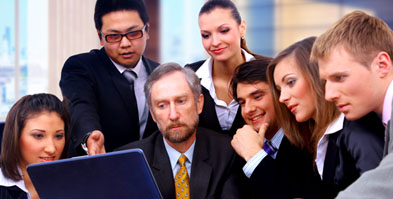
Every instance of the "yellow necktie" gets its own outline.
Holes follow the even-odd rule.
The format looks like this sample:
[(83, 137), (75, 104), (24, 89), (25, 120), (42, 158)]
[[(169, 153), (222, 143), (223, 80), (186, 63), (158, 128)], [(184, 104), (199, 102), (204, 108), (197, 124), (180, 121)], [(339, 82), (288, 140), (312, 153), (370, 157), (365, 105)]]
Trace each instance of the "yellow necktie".
[(185, 163), (187, 158), (186, 157), (183, 153), (178, 160), (178, 164), (180, 165), (180, 168), (175, 177), (175, 183), (176, 199), (184, 199), (189, 198), (190, 193), (189, 190), (189, 178)]

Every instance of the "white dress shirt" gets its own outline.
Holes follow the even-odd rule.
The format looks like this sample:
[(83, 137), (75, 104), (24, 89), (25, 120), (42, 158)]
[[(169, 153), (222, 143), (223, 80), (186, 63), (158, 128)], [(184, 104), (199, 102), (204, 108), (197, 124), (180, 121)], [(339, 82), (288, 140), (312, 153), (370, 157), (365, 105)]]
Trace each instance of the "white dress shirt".
[[(145, 67), (141, 58), (135, 67), (130, 69), (133, 71), (137, 74), (137, 77), (134, 82), (134, 89), (137, 103), (138, 111), (138, 115), (140, 127), (140, 133), (139, 131), (140, 139), (144, 138), (143, 137), (143, 134), (146, 127), (149, 111), (147, 106), (146, 101), (144, 90), (144, 85), (148, 77), (148, 75)], [(118, 64), (112, 60), (111, 59), (112, 62), (121, 74), (126, 70), (129, 68), (127, 68)]]
[[(165, 147), (170, 160), (172, 170), (174, 179), (176, 174), (180, 168), (180, 166), (181, 165), (177, 164), (178, 160), (182, 154), (175, 149), (170, 146), (165, 139), (166, 138), (163, 138), (164, 144)], [(191, 175), (191, 167), (192, 163), (193, 155), (195, 144), (195, 139), (193, 143), (190, 147), (184, 154), (187, 158), (187, 161), (185, 162), (187, 171), (190, 179)]]
[[(213, 60), (210, 56), (200, 67), (196, 72), (196, 74), (201, 80), (201, 85), (207, 89), (215, 103), (215, 108), (217, 115), (221, 128), (225, 131), (230, 129), (236, 116), (239, 105), (234, 99), (227, 105), (225, 101), (218, 99), (216, 94), (214, 85), (212, 77), (212, 68)], [(245, 60), (248, 61), (255, 60), (255, 57), (242, 49), (245, 56)]]
[(329, 125), (321, 139), (319, 141), (317, 147), (317, 152), (315, 161), (317, 166), (318, 172), (322, 180), (323, 176), (323, 172), (325, 159), (329, 140), (329, 135), (336, 133), (341, 130), (343, 129), (343, 127), (345, 116), (342, 112), (340, 116)]

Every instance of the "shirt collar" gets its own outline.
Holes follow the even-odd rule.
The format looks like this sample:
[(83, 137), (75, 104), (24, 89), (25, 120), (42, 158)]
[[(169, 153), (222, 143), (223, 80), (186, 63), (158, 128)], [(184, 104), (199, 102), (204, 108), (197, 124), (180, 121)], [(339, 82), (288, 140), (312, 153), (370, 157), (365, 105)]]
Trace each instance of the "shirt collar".
[[(280, 128), (270, 140), (274, 147), (278, 149), (279, 148), (281, 143), (284, 136), (284, 134), (282, 130), (282, 128)], [(267, 140), (266, 137), (265, 140)]]
[(242, 51), (245, 57), (246, 62), (253, 60), (255, 60), (255, 57), (243, 49), (242, 50)]
[(392, 105), (393, 95), (393, 80), (392, 80), (386, 92), (383, 105), (382, 120), (384, 125), (388, 124), (387, 123), (391, 118)]
[[(174, 169), (180, 156), (182, 154), (168, 144), (164, 137), (163, 136), (164, 145), (165, 147), (170, 160), (172, 170), (173, 169)], [(194, 152), (196, 138), (193, 143), (190, 147), (184, 154), (187, 158), (187, 159), (190, 163), (192, 165), (193, 152)]]
[(212, 83), (212, 75), (211, 77), (212, 71), (212, 64), (213, 60), (210, 56), (201, 66), (196, 72), (196, 74), (200, 79), (201, 77), (201, 85), (210, 90), (210, 86)]
[(318, 142), (318, 148), (319, 148), (325, 143), (327, 139), (330, 134), (333, 134), (343, 129), (344, 122), (345, 116), (342, 112), (337, 119), (336, 119), (329, 125), (324, 134), (320, 139)]
[[(211, 86), (215, 86), (212, 83), (212, 70), (213, 60), (210, 56), (199, 68), (196, 72), (196, 74), (200, 79), (201, 77), (201, 85), (207, 89), (210, 90)], [(249, 53), (242, 49), (242, 53), (244, 54), (246, 62), (253, 60), (255, 60), (255, 57)]]
[(336, 133), (337, 132), (343, 129), (343, 125), (345, 117), (346, 116), (342, 113), (341, 113), (338, 118), (333, 121), (328, 127), (325, 132), (325, 135), (330, 134)]
[(128, 68), (124, 66), (117, 63), (110, 58), (110, 59), (117, 69), (121, 74), (126, 70), (130, 70), (134, 71), (137, 75), (137, 77), (139, 77), (141, 73), (141, 69), (143, 68), (143, 62), (141, 57), (138, 62), (134, 68)]
[[(0, 186), (1, 186), (9, 187), (16, 186), (26, 193), (27, 193), (27, 194), (29, 198), (29, 193), (26, 187), (25, 188), (24, 180), (16, 181), (13, 180), (5, 177), (3, 174), (3, 173), (0, 169)], [(21, 174), (20, 168), (19, 171)]]

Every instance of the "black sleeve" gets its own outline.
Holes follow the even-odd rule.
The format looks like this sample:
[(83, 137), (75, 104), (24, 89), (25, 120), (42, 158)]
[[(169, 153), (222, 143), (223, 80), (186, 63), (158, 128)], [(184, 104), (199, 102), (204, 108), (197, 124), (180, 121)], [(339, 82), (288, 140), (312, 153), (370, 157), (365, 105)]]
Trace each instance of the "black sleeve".
[(63, 96), (67, 98), (71, 103), (70, 108), (72, 131), (71, 143), (73, 143), (72, 147), (74, 150), (80, 148), (80, 145), (85, 134), (94, 130), (101, 130), (101, 126), (99, 122), (99, 116), (97, 112), (97, 98), (95, 92), (96, 81), (92, 75), (92, 71), (89, 71), (89, 54), (83, 54), (70, 57), (64, 64), (61, 75), (60, 86)]

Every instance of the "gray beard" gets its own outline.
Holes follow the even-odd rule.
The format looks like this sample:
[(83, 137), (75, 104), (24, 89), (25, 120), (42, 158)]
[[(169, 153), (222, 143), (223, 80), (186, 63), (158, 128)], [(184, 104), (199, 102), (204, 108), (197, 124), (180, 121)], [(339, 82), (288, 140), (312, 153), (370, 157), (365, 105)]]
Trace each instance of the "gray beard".
[(199, 116), (198, 113), (196, 119), (194, 122), (191, 126), (186, 128), (184, 133), (182, 134), (178, 132), (171, 132), (168, 130), (170, 127), (166, 129), (161, 128), (159, 124), (157, 122), (157, 125), (159, 129), (162, 133), (164, 137), (168, 140), (173, 143), (181, 143), (189, 139), (194, 133), (198, 125), (199, 121)]

